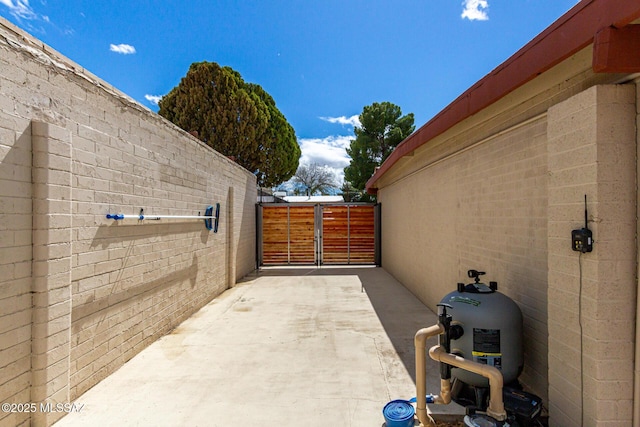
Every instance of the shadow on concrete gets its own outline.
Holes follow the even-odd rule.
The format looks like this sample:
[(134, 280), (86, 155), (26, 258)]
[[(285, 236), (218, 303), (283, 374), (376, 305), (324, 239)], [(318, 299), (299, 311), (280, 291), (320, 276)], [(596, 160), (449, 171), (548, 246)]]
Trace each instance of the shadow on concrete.
[[(419, 329), (436, 324), (437, 316), (400, 283), (382, 268), (365, 266), (361, 267), (325, 267), (321, 268), (307, 267), (286, 267), (278, 268), (274, 267), (262, 268), (245, 278), (250, 279), (256, 275), (265, 276), (307, 276), (330, 275), (358, 276), (362, 286), (362, 292), (366, 293), (376, 314), (402, 362), (415, 384), (415, 359), (414, 338), (415, 334)], [(433, 337), (428, 340), (427, 347), (437, 344), (437, 338)]]

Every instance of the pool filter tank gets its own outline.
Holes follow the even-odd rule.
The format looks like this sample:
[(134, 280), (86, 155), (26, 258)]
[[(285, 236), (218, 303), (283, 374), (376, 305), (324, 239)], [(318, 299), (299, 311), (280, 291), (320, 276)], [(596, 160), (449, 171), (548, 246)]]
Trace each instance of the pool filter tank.
[[(480, 276), (486, 273), (475, 270), (468, 270), (468, 276), (476, 280), (469, 284), (458, 283), (457, 290), (448, 294), (441, 300), (441, 304), (450, 305), (451, 327), (456, 332), (451, 336), (450, 352), (476, 362), (496, 367), (502, 372), (505, 385), (517, 380), (523, 368), (522, 314), (517, 304), (507, 296), (497, 291), (497, 282), (490, 282), (488, 286), (480, 281)], [(451, 371), (451, 378), (473, 387), (485, 388), (489, 386), (488, 380), (480, 375), (454, 367)]]

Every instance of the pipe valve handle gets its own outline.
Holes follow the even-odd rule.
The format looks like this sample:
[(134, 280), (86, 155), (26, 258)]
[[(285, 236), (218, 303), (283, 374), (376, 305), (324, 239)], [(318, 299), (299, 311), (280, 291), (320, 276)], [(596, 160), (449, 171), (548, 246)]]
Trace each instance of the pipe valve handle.
[(467, 272), (469, 278), (474, 278), (476, 283), (479, 283), (479, 277), (486, 274), (486, 272), (472, 269)]
[(447, 309), (448, 309), (452, 310), (453, 308), (450, 304), (444, 303), (439, 303), (438, 302), (437, 307), (442, 307), (442, 310), (438, 310), (441, 311), (441, 315), (447, 316)]

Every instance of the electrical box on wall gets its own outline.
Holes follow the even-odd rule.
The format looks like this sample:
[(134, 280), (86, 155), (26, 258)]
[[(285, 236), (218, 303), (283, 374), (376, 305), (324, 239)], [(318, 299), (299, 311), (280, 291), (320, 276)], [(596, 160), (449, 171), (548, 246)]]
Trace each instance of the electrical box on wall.
[(593, 248), (593, 244), (592, 233), (588, 228), (581, 228), (583, 229), (572, 230), (572, 250), (584, 253), (588, 252), (592, 252)]
[(587, 198), (585, 194), (585, 209), (584, 214), (585, 224), (583, 228), (579, 229), (572, 230), (571, 236), (572, 240), (572, 250), (584, 253), (588, 252), (592, 252), (593, 248), (593, 238), (591, 230), (589, 230), (588, 225)]

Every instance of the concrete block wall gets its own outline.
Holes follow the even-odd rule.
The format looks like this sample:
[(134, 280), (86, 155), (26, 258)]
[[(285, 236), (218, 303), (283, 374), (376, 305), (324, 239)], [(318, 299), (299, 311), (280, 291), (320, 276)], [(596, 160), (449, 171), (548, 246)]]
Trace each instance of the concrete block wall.
[[(32, 225), (33, 229), (32, 244), (32, 289), (31, 394), (29, 402), (66, 402), (69, 398), (70, 346), (71, 342), (69, 328), (72, 310), (72, 226), (73, 218), (72, 199), (72, 159), (71, 132), (63, 128), (36, 121), (31, 121), (32, 173)], [(49, 425), (60, 416), (36, 410), (32, 415), (32, 425)]]
[[(636, 83), (621, 85), (594, 85), (558, 100), (544, 113), (475, 143), (452, 137), (446, 144), (463, 148), (444, 157), (439, 154), (444, 143), (423, 146), (388, 178), (377, 194), (382, 204), (383, 266), (433, 309), (444, 295), (453, 290), (456, 282), (465, 280), (465, 270), (472, 268), (488, 271), (488, 279), (499, 281), (499, 289), (517, 302), (524, 315), (525, 368), (520, 381), (544, 400), (549, 410), (550, 426), (627, 426), (632, 424), (637, 280), (637, 92)], [(571, 230), (584, 227), (584, 195), (588, 195), (589, 223), (595, 242), (593, 252), (581, 255), (571, 250)]]
[[(32, 267), (32, 202), (31, 165), (32, 161), (31, 146), (31, 125), (29, 119), (19, 117), (13, 114), (14, 101), (0, 95), (0, 402), (30, 402), (31, 367), (32, 283), (31, 273)], [(0, 413), (0, 426), (16, 426), (29, 422), (29, 414), (21, 413)], [(0, 71), (10, 69), (4, 55), (0, 53)], [(0, 80), (0, 91), (8, 85), (4, 76)]]
[[(551, 108), (548, 115), (549, 191), (548, 239), (549, 289), (549, 373), (550, 421), (552, 426), (630, 426), (632, 421), (636, 286), (636, 202), (636, 86), (628, 85), (595, 86)], [(595, 241), (593, 252), (582, 254), (570, 250), (570, 231), (584, 226), (584, 195), (588, 196), (589, 224)]]
[[(534, 121), (511, 128), (436, 162), (428, 163), (429, 150), (439, 150), (428, 145), (410, 161), (415, 172), (381, 189), (377, 194), (382, 206), (382, 225), (383, 267), (392, 274), (433, 310), (442, 297), (456, 289), (456, 282), (468, 282), (467, 269), (476, 269), (488, 272), (484, 279), (499, 281), (499, 290), (515, 300), (523, 311), (525, 331), (525, 366), (521, 381), (530, 389), (547, 401), (547, 213), (546, 118), (540, 117)], [(421, 168), (413, 163), (424, 162)]]
[[(78, 397), (153, 341), (168, 332), (255, 267), (255, 221), (256, 181), (253, 175), (15, 27), (0, 18), (0, 238), (0, 401), (13, 403), (42, 402), (65, 403)], [(200, 220), (121, 221), (106, 220), (106, 213), (161, 215), (196, 215), (215, 202), (221, 204), (219, 233), (208, 232)], [(0, 413), (0, 425), (49, 425), (62, 415), (37, 413)]]

